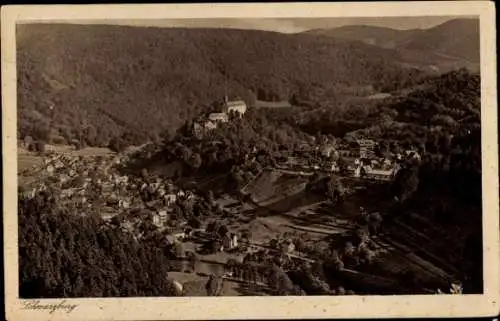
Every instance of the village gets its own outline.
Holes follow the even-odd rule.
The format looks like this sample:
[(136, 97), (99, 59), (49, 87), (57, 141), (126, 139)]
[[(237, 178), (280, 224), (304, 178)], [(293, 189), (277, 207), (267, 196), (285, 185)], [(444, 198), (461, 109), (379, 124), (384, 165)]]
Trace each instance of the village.
[[(215, 194), (212, 190), (191, 189), (178, 186), (173, 179), (141, 171), (140, 175), (125, 174), (120, 169), (137, 155), (148, 151), (149, 145), (127, 152), (78, 155), (71, 151), (59, 152), (48, 146), (40, 164), (24, 169), (20, 174), (20, 192), (27, 199), (45, 191), (54, 197), (60, 206), (68, 206), (81, 215), (96, 212), (107, 225), (131, 234), (139, 242), (145, 238), (164, 236), (164, 248), (172, 263), (170, 275), (182, 295), (207, 295), (201, 283), (217, 278), (226, 280), (226, 284), (252, 284), (252, 292), (258, 287), (259, 296), (269, 292), (270, 275), (276, 266), (285, 271), (293, 271), (300, 267), (333, 260), (334, 266), (340, 265), (343, 276), (336, 289), (330, 289), (318, 279), (310, 280), (321, 293), (354, 293), (352, 289), (365, 289), (369, 283), (378, 291), (382, 288), (398, 289), (397, 280), (391, 279), (392, 271), (383, 276), (363, 273), (363, 264), (370, 264), (378, 257), (384, 258), (397, 252), (406, 251), (402, 245), (394, 246), (375, 232), (383, 219), (379, 212), (369, 212), (361, 206), (375, 196), (369, 197), (355, 195), (377, 190), (369, 186), (391, 182), (400, 168), (408, 161), (420, 161), (420, 155), (414, 150), (384, 158), (375, 156), (376, 141), (360, 138), (355, 146), (339, 146), (325, 141), (301, 146), (296, 150), (280, 154), (274, 167), (266, 167), (251, 181), (238, 191)], [(232, 117), (243, 117), (247, 107), (243, 101), (229, 101), (225, 98), (223, 112), (209, 114), (206, 119), (193, 123), (194, 135), (204, 135)], [(344, 203), (336, 205), (334, 200), (326, 198), (324, 192), (316, 193), (307, 190), (313, 176), (340, 179), (345, 186)], [(435, 285), (451, 283), (448, 273), (418, 257), (412, 257), (415, 266), (420, 266), (412, 275), (422, 274), (422, 268)], [(355, 240), (342, 242), (338, 248), (331, 249), (339, 237)], [(344, 267), (345, 257), (354, 257), (354, 263)], [(361, 236), (366, 226), (373, 234)], [(346, 284), (354, 288), (345, 291), (345, 277), (349, 280)], [(295, 286), (292, 292), (300, 294), (301, 290)], [(229, 288), (230, 295), (240, 295)]]

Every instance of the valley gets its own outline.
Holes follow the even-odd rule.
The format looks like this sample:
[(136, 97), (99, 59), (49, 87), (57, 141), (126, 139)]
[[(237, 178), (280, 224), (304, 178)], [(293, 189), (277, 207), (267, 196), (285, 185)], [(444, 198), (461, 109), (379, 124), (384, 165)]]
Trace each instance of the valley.
[[(474, 41), (474, 22), (458, 19), (424, 30), (394, 30), (355, 26), (286, 34), (253, 30), (46, 24), (20, 26), (18, 58), (18, 203), (20, 270), (20, 296), (26, 298), (288, 295), (366, 295), (482, 293), (481, 227), (482, 223), (480, 76), (474, 66), (480, 62), (472, 49), (453, 53), (465, 41)], [(464, 30), (462, 42), (450, 40), (449, 29)]]

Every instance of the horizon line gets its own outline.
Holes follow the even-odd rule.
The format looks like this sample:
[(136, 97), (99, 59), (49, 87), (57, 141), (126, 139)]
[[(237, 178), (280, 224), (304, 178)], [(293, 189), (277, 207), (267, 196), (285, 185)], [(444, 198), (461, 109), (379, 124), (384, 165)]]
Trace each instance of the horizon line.
[(113, 26), (119, 26), (143, 28), (202, 29), (223, 29), (256, 30), (282, 33), (287, 34), (296, 34), (313, 30), (332, 29), (351, 26), (360, 26), (378, 28), (386, 28), (400, 31), (409, 30), (425, 30), (433, 28), (450, 21), (459, 19), (476, 20), (480, 18), (473, 16), (443, 16), (439, 17), (429, 16), (423, 16), (421, 17), (355, 17), (351, 18), (341, 17), (293, 18), (200, 18), (191, 19), (189, 18), (167, 19), (103, 19), (95, 20), (91, 19), (71, 20), (44, 20), (24, 22), (17, 23), (25, 25), (27, 24), (88, 25)]

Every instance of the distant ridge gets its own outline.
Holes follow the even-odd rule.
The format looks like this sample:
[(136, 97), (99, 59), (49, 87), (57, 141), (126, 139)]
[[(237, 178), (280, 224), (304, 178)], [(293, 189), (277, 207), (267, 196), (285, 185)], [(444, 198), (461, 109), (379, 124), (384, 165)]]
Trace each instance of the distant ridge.
[(384, 27), (361, 25), (344, 26), (331, 29), (320, 29), (308, 30), (305, 33), (359, 41), (369, 44), (375, 45), (386, 48), (394, 48), (436, 53), (477, 63), (479, 62), (479, 19), (461, 18), (447, 21), (437, 26), (427, 29), (420, 29), (400, 30)]

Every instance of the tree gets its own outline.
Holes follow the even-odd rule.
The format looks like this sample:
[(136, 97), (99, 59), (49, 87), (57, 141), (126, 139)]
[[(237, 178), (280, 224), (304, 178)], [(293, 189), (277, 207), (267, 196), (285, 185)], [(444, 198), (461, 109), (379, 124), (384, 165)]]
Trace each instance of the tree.
[(341, 259), (340, 256), (336, 250), (333, 250), (331, 254), (330, 260), (330, 264), (333, 266), (336, 271), (340, 271), (344, 268), (344, 264)]
[(198, 218), (194, 217), (193, 217), (188, 220), (188, 225), (195, 229), (201, 228), (201, 222)]
[(179, 258), (184, 258), (186, 256), (185, 253), (185, 248), (182, 242), (177, 242), (179, 243), (176, 243), (174, 248), (175, 252), (176, 258), (181, 259)]
[(218, 235), (222, 237), (226, 235), (228, 232), (229, 234), (229, 230), (226, 225), (222, 225), (218, 228), (217, 233)]
[(26, 137), (25, 135), (23, 142), (26, 149), (30, 150), (31, 146), (31, 143), (32, 145), (34, 141), (32, 137), (28, 135)]
[(361, 246), (360, 249), (360, 258), (362, 262), (366, 264), (370, 264), (373, 260), (375, 256), (375, 253), (366, 246)]
[(198, 263), (199, 265), (200, 260), (199, 256), (194, 252), (188, 252), (188, 254), (187, 256), (190, 263), (190, 269), (194, 272), (196, 272), (198, 268)]
[(213, 220), (208, 223), (206, 228), (206, 232), (211, 233), (216, 233), (218, 230), (220, 226), (220, 225), (217, 221)]
[(158, 135), (162, 142), (167, 143), (173, 138), (171, 133), (169, 129), (165, 129)]
[(34, 150), (40, 154), (41, 154), (45, 153), (46, 149), (46, 145), (44, 141), (40, 140), (39, 139), (36, 143), (36, 149)]
[(277, 266), (273, 264), (271, 268), (270, 277), (269, 276), (270, 287), (274, 289), (278, 295), (287, 295), (291, 294), (294, 288), (294, 284), (293, 283), (285, 272)]
[(329, 199), (334, 202), (337, 201), (342, 201), (344, 197), (345, 191), (344, 187), (338, 178), (332, 176), (328, 182), (327, 185), (327, 194)]
[(212, 190), (209, 190), (207, 193), (207, 200), (209, 203), (212, 207), (215, 202), (215, 198)]
[(299, 237), (295, 238), (294, 238), (293, 242), (295, 246), (295, 249), (299, 252), (303, 252), (305, 248), (305, 240), (303, 238)]
[(239, 264), (234, 258), (228, 258), (228, 259), (225, 265), (225, 270), (230, 273), (236, 274)]
[(269, 246), (273, 249), (278, 249), (279, 245), (279, 243), (277, 239), (274, 238), (270, 240)]
[(149, 177), (148, 170), (146, 168), (142, 168), (140, 172), (141, 176), (143, 179), (147, 179)]
[(190, 163), (192, 167), (196, 169), (200, 168), (202, 161), (201, 157), (198, 153), (194, 153), (191, 157), (191, 161)]
[(323, 263), (321, 260), (317, 260), (312, 264), (311, 269), (311, 271), (313, 275), (318, 277), (320, 278), (324, 278), (324, 270)]
[(396, 176), (392, 186), (393, 192), (396, 197), (402, 202), (406, 200), (417, 190), (419, 182), (418, 173), (418, 166), (407, 167), (400, 170)]
[(347, 161), (342, 157), (340, 157), (337, 162), (339, 169), (340, 173), (344, 174), (347, 173), (348, 165)]
[(379, 230), (381, 224), (383, 220), (382, 215), (381, 217), (380, 213), (371, 213), (369, 216), (369, 229), (371, 234), (377, 234)]
[(364, 244), (369, 241), (369, 234), (366, 228), (360, 228), (356, 230), (355, 233), (356, 240), (358, 244)]
[(120, 153), (124, 151), (126, 147), (125, 143), (123, 141), (120, 137), (115, 137), (111, 139), (108, 146), (109, 149), (117, 153)]
[(246, 229), (247, 230), (244, 230), (242, 234), (242, 238), (250, 240), (252, 238), (252, 234), (250, 230)]
[(215, 275), (211, 275), (206, 285), (206, 289), (208, 297), (209, 296), (218, 296), (221, 294), (223, 285), (223, 279), (220, 277)]

